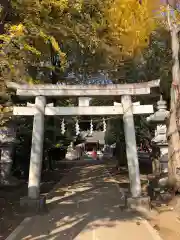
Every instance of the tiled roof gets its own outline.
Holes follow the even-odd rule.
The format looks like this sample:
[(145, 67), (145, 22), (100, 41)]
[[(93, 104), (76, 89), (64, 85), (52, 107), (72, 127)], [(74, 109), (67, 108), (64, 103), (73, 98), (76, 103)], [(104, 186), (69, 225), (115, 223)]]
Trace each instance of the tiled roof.
[(104, 137), (105, 139), (105, 133), (102, 131), (93, 131), (93, 135), (91, 136), (89, 135), (89, 131), (84, 131), (80, 133), (82, 134), (82, 135), (86, 140), (88, 142), (94, 142), (99, 141), (100, 144), (104, 144), (105, 142)]

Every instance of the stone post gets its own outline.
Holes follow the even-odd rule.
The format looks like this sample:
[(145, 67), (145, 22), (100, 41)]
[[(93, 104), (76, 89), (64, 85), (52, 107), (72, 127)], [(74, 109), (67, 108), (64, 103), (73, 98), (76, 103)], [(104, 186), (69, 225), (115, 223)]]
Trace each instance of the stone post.
[(46, 98), (43, 96), (37, 96), (35, 100), (36, 114), (35, 112), (34, 118), (32, 136), (31, 156), (30, 159), (29, 179), (28, 188), (28, 197), (31, 199), (39, 199), (40, 193), (40, 185), (41, 175), (42, 163), (43, 151), (44, 131), (44, 114), (46, 102)]
[(78, 100), (78, 106), (84, 107), (88, 107), (90, 102), (91, 98), (87, 97), (79, 97)]
[(17, 179), (13, 178), (11, 175), (11, 169), (13, 162), (13, 153), (16, 135), (16, 130), (13, 124), (11, 123), (7, 125), (9, 126), (5, 126), (0, 129), (0, 140), (1, 144), (0, 149), (1, 149), (0, 158), (0, 183), (3, 185), (18, 185), (18, 183)]
[(131, 96), (125, 95), (126, 96), (122, 96), (121, 101), (123, 108), (123, 113), (124, 111), (123, 117), (124, 125), (124, 129), (126, 144), (126, 152), (128, 165), (129, 175), (130, 182), (131, 194), (133, 198), (137, 198), (141, 196), (141, 185), (140, 180), (139, 165), (137, 151), (135, 134), (134, 121), (133, 116), (132, 105)]
[(12, 148), (11, 143), (5, 143), (1, 148), (1, 165), (0, 163), (1, 177), (0, 182), (4, 185), (8, 184), (8, 180), (10, 175), (12, 164)]

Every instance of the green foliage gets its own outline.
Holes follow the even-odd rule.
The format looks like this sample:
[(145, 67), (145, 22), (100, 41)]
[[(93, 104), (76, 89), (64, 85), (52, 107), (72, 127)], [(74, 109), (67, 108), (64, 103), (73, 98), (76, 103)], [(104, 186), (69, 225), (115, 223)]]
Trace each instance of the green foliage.
[(112, 119), (108, 121), (107, 130), (105, 134), (105, 140), (106, 144), (112, 145), (113, 144), (117, 142), (123, 142), (124, 140), (124, 134), (123, 123), (122, 118), (119, 117), (119, 118)]
[(108, 0), (102, 1), (96, 0), (90, 1), (78, 0), (74, 1), (66, 0), (28, 0), (24, 1), (18, 0), (11, 0), (12, 9), (11, 18), (6, 25), (6, 33), (0, 37), (2, 39), (0, 57), (0, 64), (2, 76), (1, 79), (2, 85), (5, 80), (23, 81), (36, 83), (43, 80), (37, 74), (32, 77), (32, 68), (37, 72), (42, 72), (47, 77), (53, 69), (51, 61), (52, 47), (54, 52), (60, 56), (59, 77), (66, 71), (72, 71), (78, 74), (84, 75), (103, 69), (110, 73), (117, 70), (125, 59), (131, 57), (142, 49), (148, 45), (151, 32), (156, 28), (156, 22), (154, 16), (155, 15), (156, 1), (143, 1), (141, 5), (137, 0)]

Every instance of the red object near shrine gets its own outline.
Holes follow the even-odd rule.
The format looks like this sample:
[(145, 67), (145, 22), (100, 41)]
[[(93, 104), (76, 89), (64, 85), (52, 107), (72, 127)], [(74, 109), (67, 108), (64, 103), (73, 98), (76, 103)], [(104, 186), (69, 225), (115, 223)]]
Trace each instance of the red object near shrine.
[(93, 151), (92, 154), (93, 159), (96, 160), (97, 160), (97, 151)]

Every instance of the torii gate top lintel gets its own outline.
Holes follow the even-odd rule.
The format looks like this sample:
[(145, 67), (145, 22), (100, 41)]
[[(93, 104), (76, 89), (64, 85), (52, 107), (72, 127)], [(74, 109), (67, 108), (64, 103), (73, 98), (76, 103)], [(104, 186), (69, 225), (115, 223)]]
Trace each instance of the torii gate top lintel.
[(159, 87), (160, 83), (160, 82), (159, 78), (158, 80), (154, 80), (146, 82), (141, 83), (125, 84), (120, 84), (98, 85), (62, 85), (46, 84), (30, 85), (26, 84), (22, 84), (22, 85), (11, 82), (7, 83), (7, 87), (16, 90), (16, 95), (26, 97), (35, 97), (37, 96), (56, 97), (60, 96), (64, 97), (75, 96), (79, 97), (90, 96), (88, 97), (95, 96), (105, 96), (128, 95), (145, 95), (150, 94), (151, 90), (151, 88), (155, 88)]

